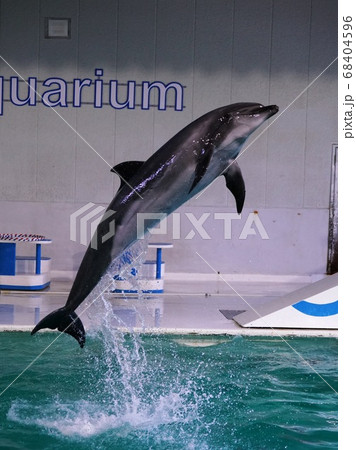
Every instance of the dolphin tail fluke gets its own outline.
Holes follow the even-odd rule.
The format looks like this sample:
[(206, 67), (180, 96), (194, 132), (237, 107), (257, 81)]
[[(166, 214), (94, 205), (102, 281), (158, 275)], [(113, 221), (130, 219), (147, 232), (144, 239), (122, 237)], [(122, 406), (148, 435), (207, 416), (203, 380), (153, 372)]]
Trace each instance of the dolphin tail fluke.
[(81, 348), (85, 345), (85, 332), (84, 327), (80, 319), (75, 312), (68, 312), (65, 308), (61, 308), (56, 310), (49, 314), (40, 321), (31, 332), (31, 335), (35, 334), (39, 330), (44, 328), (57, 329), (70, 335), (75, 338), (78, 342)]

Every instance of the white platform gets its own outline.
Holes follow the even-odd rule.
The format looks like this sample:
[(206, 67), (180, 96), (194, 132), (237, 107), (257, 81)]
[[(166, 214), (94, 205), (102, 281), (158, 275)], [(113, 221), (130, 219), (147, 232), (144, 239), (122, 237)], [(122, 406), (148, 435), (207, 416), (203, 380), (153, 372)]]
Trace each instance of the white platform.
[[(41, 248), (43, 244), (50, 244), (53, 242), (49, 239), (37, 239), (31, 240), (29, 236), (26, 238), (27, 234), (9, 239), (5, 239), (0, 240), (0, 254), (1, 258), (0, 283), (0, 290), (25, 290), (32, 291), (44, 289), (50, 285), (51, 277), (50, 269), (51, 269), (51, 258), (41, 256)], [(35, 247), (36, 256), (18, 256), (18, 250), (24, 246), (31, 247)]]
[(9, 289), (16, 290), (34, 290), (43, 289), (49, 286), (51, 279), (50, 271), (46, 273), (38, 274), (17, 274), (16, 276), (4, 275), (0, 275), (0, 284), (1, 290), (5, 290)]
[(235, 316), (234, 319), (241, 327), (264, 328), (297, 328), (320, 329), (338, 329), (338, 274), (334, 274), (316, 282), (283, 296), (272, 299), (260, 306), (253, 308), (249, 308), (245, 311)]

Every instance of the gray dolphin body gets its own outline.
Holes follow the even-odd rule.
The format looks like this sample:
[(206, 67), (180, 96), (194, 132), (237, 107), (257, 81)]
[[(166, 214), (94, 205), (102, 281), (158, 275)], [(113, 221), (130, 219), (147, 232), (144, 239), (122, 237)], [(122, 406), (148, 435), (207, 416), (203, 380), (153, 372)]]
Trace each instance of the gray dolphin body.
[[(133, 161), (119, 164), (112, 169), (124, 180), (107, 210), (116, 212), (107, 219), (101, 221), (97, 229), (95, 239), (96, 245), (89, 245), (79, 269), (65, 306), (49, 314), (38, 323), (31, 334), (43, 328), (57, 329), (73, 336), (83, 348), (85, 341), (85, 331), (81, 321), (74, 311), (85, 299), (98, 283), (106, 271), (111, 262), (140, 237), (137, 233), (137, 213), (169, 214), (210, 184), (215, 178), (221, 175), (225, 176), (227, 186), (236, 199), (237, 212), (241, 212), (245, 196), (245, 187), (239, 166), (235, 161), (245, 140), (267, 119), (279, 111), (276, 105), (266, 106), (256, 103), (236, 103), (209, 112), (188, 125), (165, 144), (145, 162)], [(115, 220), (115, 234), (108, 239), (109, 223)], [(151, 220), (147, 224), (145, 231), (156, 224)]]

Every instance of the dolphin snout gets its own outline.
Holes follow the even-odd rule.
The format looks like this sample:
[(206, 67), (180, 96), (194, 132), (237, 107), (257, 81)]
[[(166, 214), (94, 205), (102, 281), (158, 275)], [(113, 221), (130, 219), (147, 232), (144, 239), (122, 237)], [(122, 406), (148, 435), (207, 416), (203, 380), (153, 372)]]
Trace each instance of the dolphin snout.
[(279, 107), (276, 105), (270, 105), (268, 106), (264, 106), (260, 108), (258, 114), (265, 113), (266, 113), (267, 118), (271, 117), (279, 111)]
[(279, 111), (279, 107), (276, 105), (271, 105), (265, 108), (268, 108), (271, 112), (271, 113), (275, 114)]

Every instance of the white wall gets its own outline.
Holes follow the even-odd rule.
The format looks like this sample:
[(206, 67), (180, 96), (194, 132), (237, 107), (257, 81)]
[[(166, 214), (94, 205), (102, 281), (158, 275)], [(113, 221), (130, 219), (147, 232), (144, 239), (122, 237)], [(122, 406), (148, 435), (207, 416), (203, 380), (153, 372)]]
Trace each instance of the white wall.
[[(174, 134), (198, 116), (221, 105), (242, 101), (256, 101), (265, 104), (278, 104), (281, 112), (297, 99), (279, 119), (239, 159), (247, 187), (247, 198), (242, 218), (233, 222), (232, 240), (224, 239), (221, 221), (213, 221), (215, 212), (234, 212), (234, 201), (221, 179), (216, 181), (203, 195), (182, 208), (182, 239), (174, 241), (174, 249), (166, 252), (167, 272), (211, 272), (210, 268), (196, 255), (197, 250), (217, 270), (226, 273), (312, 274), (326, 272), (328, 217), (332, 144), (337, 143), (337, 66), (336, 62), (314, 83), (315, 78), (337, 57), (337, 0), (218, 0), (0, 0), (0, 54), (9, 64), (0, 59), (0, 75), (4, 80), (3, 98), (9, 101), (9, 81), (10, 76), (35, 77), (42, 81), (50, 77), (60, 77), (67, 81), (77, 78), (94, 78), (95, 68), (104, 68), (104, 80), (180, 82), (184, 87), (184, 111), (134, 108), (117, 111), (108, 105), (95, 109), (92, 104), (51, 109), (38, 102), (36, 106), (16, 106), (5, 100), (0, 121), (0, 232), (30, 232), (44, 234), (54, 240), (50, 253), (56, 270), (76, 270), (85, 250), (84, 246), (69, 240), (69, 215), (88, 202), (107, 205), (117, 188), (117, 182), (109, 167), (122, 161), (146, 159)], [(70, 40), (44, 40), (44, 17), (71, 17), (72, 35)], [(212, 213), (205, 224), (211, 240), (204, 240), (198, 234), (191, 240), (184, 239), (191, 227), (185, 212), (192, 212), (198, 219), (205, 212)], [(249, 214), (256, 211), (270, 239), (262, 239), (258, 231), (244, 239), (238, 239)], [(27, 88), (22, 82), (21, 93), (25, 99)]]

